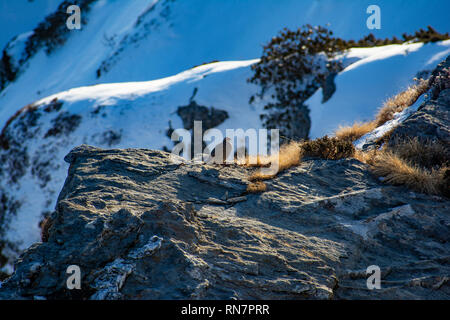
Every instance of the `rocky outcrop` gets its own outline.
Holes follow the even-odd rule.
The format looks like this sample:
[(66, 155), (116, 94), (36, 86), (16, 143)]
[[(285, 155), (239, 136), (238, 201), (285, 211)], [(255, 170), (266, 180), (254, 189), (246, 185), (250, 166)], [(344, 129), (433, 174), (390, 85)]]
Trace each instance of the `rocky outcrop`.
[(326, 102), (332, 97), (336, 90), (336, 85), (334, 80), (338, 74), (337, 72), (330, 72), (332, 73), (328, 74), (322, 83), (321, 88), (322, 86), (322, 103)]
[(399, 112), (395, 113), (392, 119), (363, 136), (354, 143), (357, 148), (365, 150), (378, 148), (383, 141), (387, 140), (388, 146), (393, 149), (399, 144), (412, 139), (416, 139), (422, 143), (437, 143), (443, 147), (444, 153), (443, 158), (450, 158), (450, 55), (445, 60), (440, 63), (433, 71), (428, 79), (429, 89), (426, 93), (422, 94), (412, 105)]
[(450, 55), (432, 72), (429, 80), (430, 86), (430, 91), (426, 101), (420, 106), (418, 110), (395, 128), (391, 135), (389, 143), (393, 146), (399, 140), (416, 137), (423, 141), (430, 140), (439, 142), (450, 149)]
[(178, 107), (177, 111), (177, 115), (181, 118), (183, 123), (183, 127), (187, 130), (193, 130), (194, 126), (194, 121), (202, 121), (202, 130), (205, 131), (209, 129), (213, 128), (219, 125), (225, 121), (229, 117), (227, 111), (213, 108), (215, 107), (208, 108), (204, 106), (199, 105), (193, 100), (187, 105)]
[[(187, 162), (174, 164), (169, 153), (141, 149), (105, 150), (80, 145), (64, 158), (70, 163), (68, 175), (54, 211), (44, 226), (44, 242), (37, 243), (24, 252), (15, 265), (15, 273), (0, 287), (0, 299), (70, 299), (355, 299), (366, 298), (389, 299), (450, 299), (449, 275), (450, 271), (450, 202), (443, 198), (414, 193), (404, 188), (385, 185), (371, 175), (365, 165), (354, 159), (333, 160), (308, 160), (267, 182), (267, 191), (261, 194), (246, 194), (247, 178), (252, 170), (238, 166), (202, 165)], [(66, 289), (67, 267), (76, 264), (81, 268), (81, 289)], [(366, 268), (376, 264), (381, 270), (381, 289), (368, 290)]]
[[(21, 252), (40, 239), (39, 225), (55, 208), (57, 196), (63, 186), (68, 167), (63, 158), (73, 148), (82, 144), (92, 145), (101, 148), (132, 148), (171, 149), (174, 144), (170, 137), (173, 130), (185, 127), (191, 130), (194, 120), (203, 120), (202, 129), (206, 130), (227, 122), (226, 128), (259, 128), (258, 108), (246, 106), (249, 87), (225, 103), (219, 101), (230, 92), (240, 91), (246, 84), (245, 79), (249, 71), (247, 67), (255, 61), (244, 62), (220, 62), (204, 67), (199, 67), (169, 78), (170, 85), (161, 87), (161, 80), (124, 84), (108, 84), (65, 91), (27, 105), (11, 115), (0, 129), (0, 281), (12, 273), (14, 261)], [(211, 85), (223, 88), (222, 93), (211, 92)], [(201, 93), (197, 104), (197, 91)], [(246, 120), (241, 121), (237, 115)]]

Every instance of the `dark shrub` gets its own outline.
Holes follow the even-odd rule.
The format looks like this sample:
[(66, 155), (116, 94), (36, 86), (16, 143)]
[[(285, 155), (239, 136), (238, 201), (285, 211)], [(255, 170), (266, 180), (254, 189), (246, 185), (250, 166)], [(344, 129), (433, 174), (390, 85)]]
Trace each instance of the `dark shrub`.
[(255, 74), (248, 81), (260, 85), (260, 91), (249, 99), (251, 103), (256, 97), (262, 98), (269, 93), (273, 99), (264, 108), (270, 112), (261, 116), (267, 128), (274, 128), (280, 125), (280, 119), (283, 124), (279, 127), (282, 135), (293, 137), (291, 128), (296, 121), (291, 117), (297, 113), (295, 109), (301, 108), (303, 104), (321, 85), (329, 74), (341, 70), (339, 62), (330, 61), (339, 51), (343, 50), (342, 43), (332, 36), (332, 31), (320, 26), (316, 27), (306, 25), (295, 31), (284, 29), (265, 46), (261, 61), (251, 67)]
[(321, 158), (323, 159), (336, 160), (353, 156), (355, 149), (353, 145), (350, 141), (344, 140), (334, 137), (329, 138), (328, 136), (324, 136), (324, 137), (313, 140), (307, 141), (302, 144), (303, 156), (306, 157)]

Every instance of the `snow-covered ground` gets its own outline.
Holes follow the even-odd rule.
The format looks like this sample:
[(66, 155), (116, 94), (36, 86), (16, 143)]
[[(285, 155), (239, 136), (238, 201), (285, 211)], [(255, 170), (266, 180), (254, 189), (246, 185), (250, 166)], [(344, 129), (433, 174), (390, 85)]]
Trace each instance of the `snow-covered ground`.
[(0, 48), (3, 49), (8, 42), (14, 37), (20, 34), (25, 33), (34, 29), (38, 23), (42, 21), (47, 15), (53, 13), (62, 1), (63, 0), (39, 0), (35, 1), (25, 0), (0, 0), (0, 26), (1, 30), (0, 35)]
[(371, 48), (354, 48), (344, 57), (350, 61), (357, 61), (350, 65), (335, 78), (336, 91), (332, 98), (324, 104), (321, 103), (322, 93), (320, 88), (306, 103), (311, 109), (311, 126), (310, 137), (315, 138), (333, 134), (340, 125), (351, 125), (357, 121), (361, 122), (373, 120), (378, 110), (384, 101), (407, 88), (411, 84), (413, 79), (419, 71), (430, 71), (450, 53), (450, 40), (425, 45), (421, 43), (398, 45), (393, 45)]

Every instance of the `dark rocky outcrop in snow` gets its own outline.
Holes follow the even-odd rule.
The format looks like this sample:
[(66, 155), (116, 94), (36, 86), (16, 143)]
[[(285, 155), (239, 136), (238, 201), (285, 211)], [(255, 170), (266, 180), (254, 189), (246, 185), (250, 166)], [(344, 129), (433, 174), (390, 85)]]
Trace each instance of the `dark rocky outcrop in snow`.
[[(66, 156), (70, 169), (55, 210), (45, 224), (44, 243), (37, 243), (24, 252), (16, 264), (16, 272), (0, 287), (0, 299), (32, 298), (119, 299), (191, 299), (204, 298), (227, 299), (351, 299), (368, 298), (391, 299), (450, 299), (449, 273), (450, 231), (450, 202), (443, 198), (414, 193), (404, 188), (385, 185), (369, 174), (367, 166), (354, 159), (333, 160), (310, 160), (286, 171), (268, 182), (267, 192), (260, 194), (246, 194), (247, 178), (252, 170), (237, 166), (201, 165), (191, 163), (173, 164), (168, 153), (141, 149), (105, 150), (81, 145)], [(382, 275), (381, 290), (368, 290), (366, 286), (366, 268), (371, 265), (379, 265)], [(67, 267), (74, 264), (80, 266), (82, 277), (81, 290), (66, 290)]]
[[(198, 89), (195, 88), (191, 97), (188, 105), (184, 106), (179, 106), (176, 113), (181, 119), (183, 124), (183, 128), (191, 132), (192, 136), (191, 147), (191, 154), (194, 154), (194, 121), (201, 121), (201, 133), (202, 137), (207, 130), (214, 128), (221, 124), (230, 117), (227, 111), (218, 109), (213, 107), (208, 108), (208, 107), (200, 105), (193, 99), (197, 93)], [(170, 139), (174, 130), (170, 122), (169, 123), (169, 128), (166, 134)], [(206, 143), (202, 140), (202, 150), (206, 147)], [(171, 151), (167, 147), (163, 149), (166, 151)]]
[(321, 88), (322, 86), (322, 95), (323, 93), (322, 99), (322, 103), (324, 103), (328, 101), (332, 96), (336, 90), (336, 85), (334, 80), (338, 73), (336, 72), (331, 72), (331, 73), (327, 75), (327, 76), (323, 82)]
[(183, 123), (183, 127), (187, 130), (192, 130), (194, 127), (194, 121), (202, 121), (202, 130), (205, 131), (209, 129), (213, 128), (219, 125), (225, 121), (229, 117), (227, 111), (218, 109), (213, 107), (209, 108), (199, 105), (193, 100), (187, 105), (178, 107), (177, 111), (177, 115), (181, 118)]

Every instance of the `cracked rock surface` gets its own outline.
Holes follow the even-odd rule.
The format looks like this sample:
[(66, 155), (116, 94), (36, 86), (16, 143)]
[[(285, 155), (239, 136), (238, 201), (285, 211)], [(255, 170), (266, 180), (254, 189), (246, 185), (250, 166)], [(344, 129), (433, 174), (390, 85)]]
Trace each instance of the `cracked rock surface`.
[[(247, 178), (253, 170), (238, 166), (202, 165), (189, 162), (178, 164), (171, 162), (169, 153), (142, 149), (104, 150), (82, 145), (65, 156), (71, 167), (55, 208), (46, 224), (44, 242), (36, 243), (23, 253), (15, 266), (15, 273), (0, 287), (0, 299), (305, 299), (450, 299), (450, 249), (450, 202), (444, 198), (414, 193), (405, 188), (386, 185), (371, 175), (366, 165), (354, 159), (332, 160), (308, 160), (267, 182), (267, 191), (261, 194), (246, 194)], [(67, 269), (72, 264), (81, 268), (81, 290), (66, 289)], [(375, 264), (381, 269), (381, 289), (368, 290), (366, 268)]]

